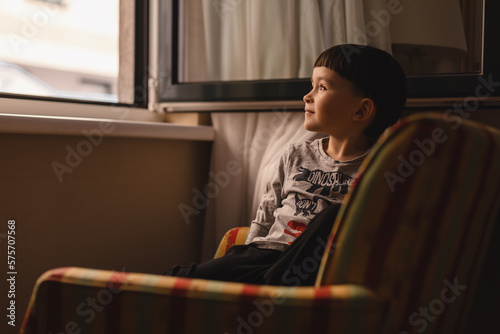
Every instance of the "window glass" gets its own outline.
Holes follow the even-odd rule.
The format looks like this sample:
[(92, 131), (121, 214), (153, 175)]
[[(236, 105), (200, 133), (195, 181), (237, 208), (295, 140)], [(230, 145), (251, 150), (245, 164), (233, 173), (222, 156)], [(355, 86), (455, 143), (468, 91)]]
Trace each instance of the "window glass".
[(305, 1), (277, 0), (270, 1), (260, 0), (247, 1), (235, 0), (180, 0), (179, 8), (178, 82), (198, 82), (309, 78), (313, 61), (320, 52), (331, 46), (344, 43), (371, 45), (392, 53), (400, 62), (408, 75), (428, 75), (458, 73), (479, 73), (482, 68), (482, 54), (483, 0), (433, 0), (405, 1), (369, 0), (335, 1), (327, 0)]
[(0, 0), (0, 93), (18, 94), (108, 102), (118, 102), (118, 74), (119, 64), (118, 49), (119, 27), (119, 0), (22, 0), (18, 1)]
[[(196, 111), (213, 110), (215, 103), (218, 109), (232, 111), (243, 110), (262, 110), (273, 108), (278, 103), (290, 110), (303, 110), (301, 102), (304, 92), (308, 89), (312, 63), (321, 50), (336, 44), (350, 43), (374, 46), (392, 53), (401, 63), (407, 74), (408, 98), (417, 104), (427, 99), (426, 105), (442, 106), (441, 98), (454, 99), (471, 95), (477, 90), (478, 81), (491, 80), (491, 76), (500, 73), (500, 50), (496, 36), (500, 23), (496, 16), (500, 9), (500, 0), (430, 0), (408, 1), (368, 0), (317, 0), (311, 1), (267, 0), (163, 0), (159, 4), (158, 78), (158, 98), (161, 108), (168, 111), (185, 111), (183, 102), (195, 102), (188, 107)], [(247, 108), (248, 101), (260, 103)], [(500, 92), (494, 91), (496, 97)]]

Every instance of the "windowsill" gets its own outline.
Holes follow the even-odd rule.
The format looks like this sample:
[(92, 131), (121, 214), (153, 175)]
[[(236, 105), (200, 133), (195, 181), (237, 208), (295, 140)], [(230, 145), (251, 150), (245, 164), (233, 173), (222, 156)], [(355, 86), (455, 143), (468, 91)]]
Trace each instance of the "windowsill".
[(53, 101), (32, 99), (0, 97), (1, 114), (53, 116), (82, 118), (109, 119), (114, 119), (135, 121), (160, 122), (164, 119), (160, 114), (144, 109), (135, 108), (124, 106), (118, 106), (102, 104), (91, 104), (68, 101)]
[(0, 114), (0, 133), (36, 134), (53, 135), (72, 135), (89, 136), (99, 134), (109, 137), (148, 138), (184, 140), (211, 141), (214, 139), (214, 128), (207, 126), (193, 126), (156, 122), (133, 121), (110, 119), (84, 118), (53, 116), (21, 115), (15, 114)]
[(165, 116), (148, 110), (128, 107), (119, 107), (107, 105), (95, 105), (79, 103), (46, 101), (9, 98), (0, 98), (0, 133), (40, 134), (53, 135), (83, 135), (98, 130), (108, 137), (152, 138), (166, 139), (212, 141), (216, 135), (213, 128), (208, 126), (184, 125), (168, 123), (164, 122)]

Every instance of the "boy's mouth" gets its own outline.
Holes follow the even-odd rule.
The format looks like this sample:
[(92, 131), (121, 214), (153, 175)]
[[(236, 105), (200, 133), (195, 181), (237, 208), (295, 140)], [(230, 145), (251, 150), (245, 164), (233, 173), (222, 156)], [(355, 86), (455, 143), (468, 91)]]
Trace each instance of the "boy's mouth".
[(310, 110), (306, 109), (305, 108), (305, 113), (308, 114), (314, 114), (314, 112)]

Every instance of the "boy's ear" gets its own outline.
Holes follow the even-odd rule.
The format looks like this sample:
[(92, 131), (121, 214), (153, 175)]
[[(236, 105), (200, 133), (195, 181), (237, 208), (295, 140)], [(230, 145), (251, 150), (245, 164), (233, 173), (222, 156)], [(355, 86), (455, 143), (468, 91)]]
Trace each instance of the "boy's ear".
[(375, 114), (376, 110), (375, 105), (372, 99), (368, 98), (363, 98), (361, 102), (361, 105), (359, 109), (355, 112), (354, 116), (354, 120), (357, 121), (365, 121), (371, 119)]

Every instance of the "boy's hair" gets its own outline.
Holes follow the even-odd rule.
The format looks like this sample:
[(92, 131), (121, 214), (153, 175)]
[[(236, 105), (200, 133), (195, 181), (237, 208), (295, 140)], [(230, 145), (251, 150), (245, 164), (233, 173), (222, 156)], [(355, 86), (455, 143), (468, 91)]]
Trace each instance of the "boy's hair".
[(323, 66), (335, 71), (343, 77), (353, 83), (361, 92), (365, 96), (373, 100), (376, 108), (375, 116), (372, 121), (365, 130), (364, 134), (375, 140), (383, 133), (386, 128), (394, 124), (401, 117), (406, 101), (406, 77), (404, 72), (399, 63), (388, 53), (382, 50), (368, 46), (352, 44), (345, 44), (332, 47), (326, 50), (319, 55), (314, 64), (314, 68)]

